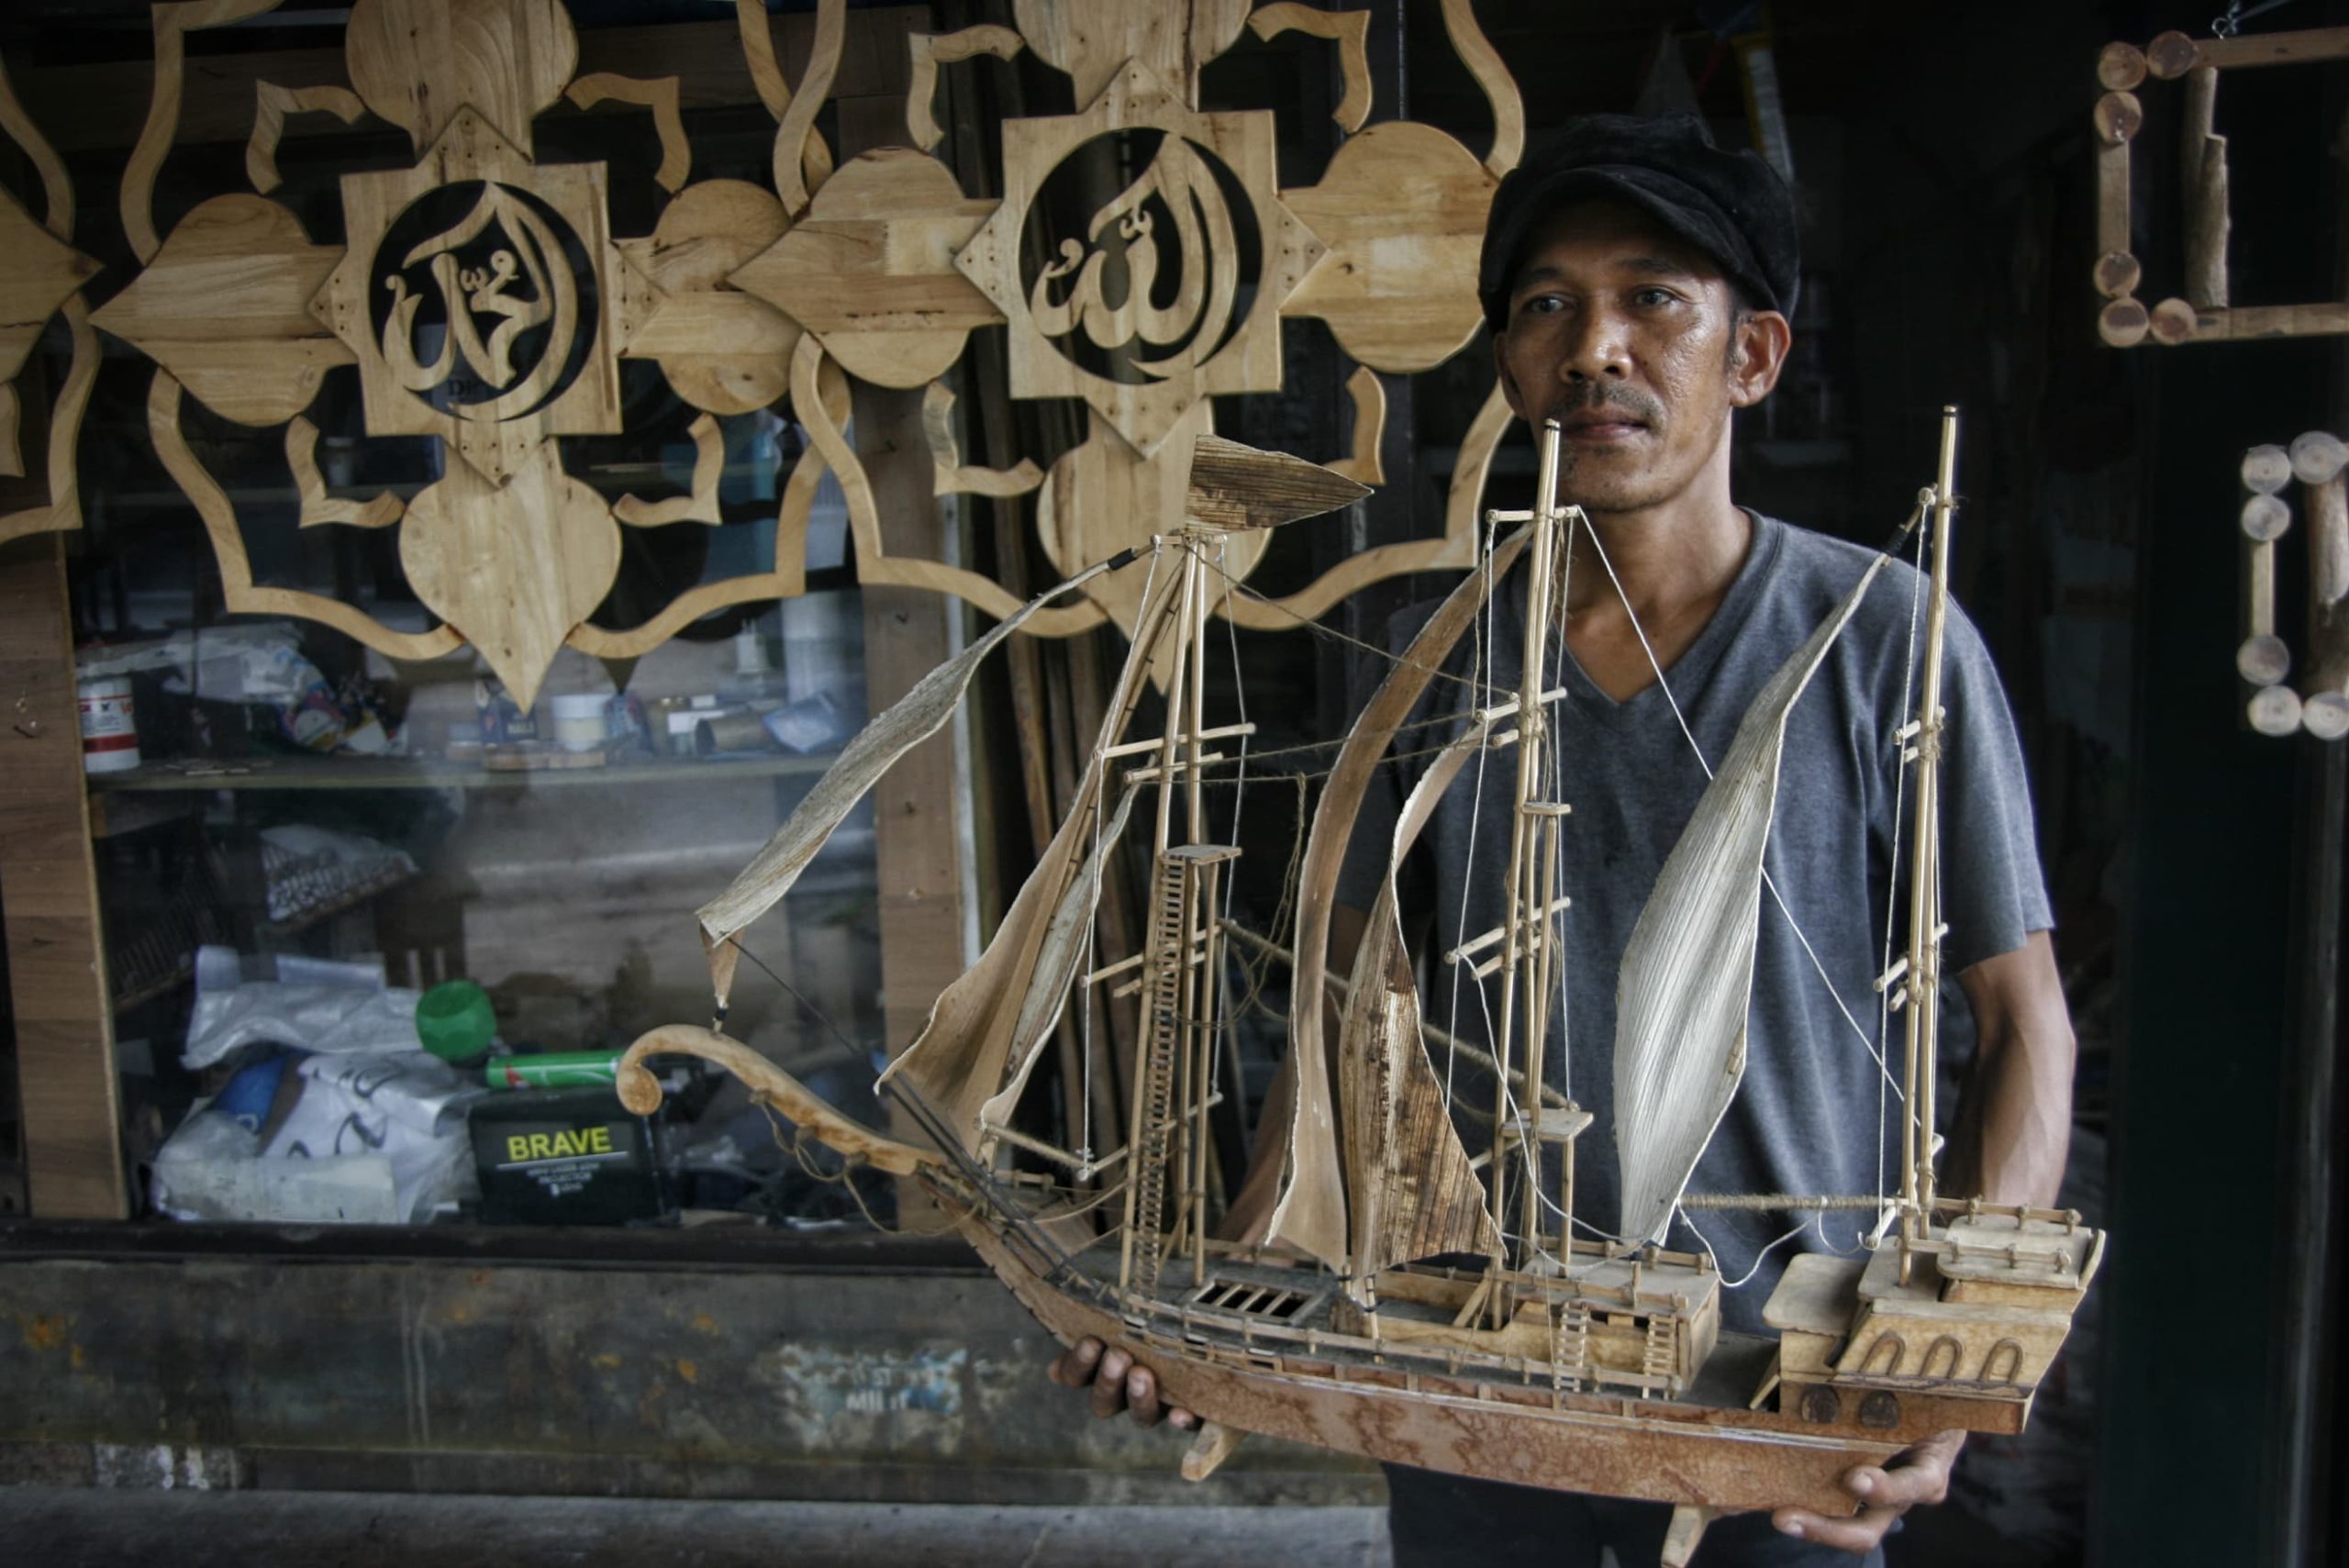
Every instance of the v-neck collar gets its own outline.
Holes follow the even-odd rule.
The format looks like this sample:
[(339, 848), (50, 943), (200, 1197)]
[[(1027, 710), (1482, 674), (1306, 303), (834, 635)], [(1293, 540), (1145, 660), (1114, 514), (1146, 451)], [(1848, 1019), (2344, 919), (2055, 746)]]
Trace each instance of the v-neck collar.
[[(1664, 686), (1668, 681), (1685, 708), (1705, 687), (1725, 651), (1750, 617), (1782, 546), (1785, 525), (1751, 508), (1744, 508), (1753, 529), (1746, 556), (1722, 600), (1691, 644), (1664, 672), (1664, 679), (1653, 682), (1620, 702), (1598, 685), (1575, 658), (1563, 634), (1554, 639), (1553, 679), (1564, 684), (1586, 715), (1611, 728), (1641, 719), (1650, 708), (1666, 707)], [(1523, 648), (1524, 596), (1522, 589), (1508, 599), (1508, 610), (1517, 619), (1518, 647)]]

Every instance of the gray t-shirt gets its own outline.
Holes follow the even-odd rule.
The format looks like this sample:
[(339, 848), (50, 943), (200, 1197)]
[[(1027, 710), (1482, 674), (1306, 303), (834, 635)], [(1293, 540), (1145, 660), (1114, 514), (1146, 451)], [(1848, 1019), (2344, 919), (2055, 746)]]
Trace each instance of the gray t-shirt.
[[(1763, 895), (1745, 1077), (1690, 1184), (1690, 1191), (1865, 1195), (1898, 1188), (1898, 1105), (1869, 1050), (1838, 1009), (1834, 993), (1876, 1041), (1892, 856), (1909, 862), (1908, 825), (1896, 821), (1897, 734), (1912, 706), (1904, 681), (1923, 651), (1923, 606), (1917, 573), (1897, 562), (1881, 573), (1790, 716), (1766, 869), (1835, 989), (1832, 994), (1766, 890)], [(1576, 1217), (1608, 1232), (1620, 1227), (1619, 1168), (1611, 1107), (1616, 971), (1649, 891), (1709, 782), (1658, 684), (1618, 704), (1594, 686), (1560, 642), (1551, 685), (1569, 693), (1552, 708), (1562, 774), (1553, 795), (1573, 807), (1563, 826), (1564, 994), (1553, 1012), (1548, 1077), (1597, 1117), (1576, 1155)], [(2052, 922), (2035, 847), (2031, 801), (2013, 725), (1994, 666), (1974, 627), (1953, 607), (1946, 634), (1943, 856), (1945, 974), (2016, 948)], [(1665, 675), (1705, 758), (1718, 765), (1754, 695), (1860, 578), (1870, 551), (1757, 515), (1748, 556), (1712, 619)], [(1405, 917), (1433, 913), (1425, 947), (1438, 954), (1503, 919), (1514, 752), (1470, 761), (1421, 838), (1399, 887)], [(1340, 885), (1340, 900), (1366, 909), (1375, 898), (1396, 811), (1433, 748), (1462, 730), (1456, 718), (1405, 730), (1367, 798)], [(1523, 569), (1496, 594), (1491, 624), (1463, 639), (1446, 671), (1466, 675), (1482, 641), (1487, 678), (1504, 694), (1520, 685)], [(1732, 1283), (1802, 1218), (1781, 1212), (1705, 1212), (1695, 1219)], [(1424, 1017), (1474, 1042), (1488, 1040), (1484, 1006), (1435, 959)], [(1727, 1327), (1761, 1333), (1760, 1309), (1791, 1248), (1820, 1249), (1817, 1226), (1772, 1251), (1750, 1286), (1724, 1296)], [(1452, 1073), (1456, 1102), (1490, 1112), (1491, 1082), (1436, 1047), (1435, 1068)], [(1971, 1018), (1954, 984), (1945, 986), (1943, 1040), (1954, 1053), (1971, 1041)], [(1438, 678), (1416, 719), (1465, 707), (1462, 685)], [(1826, 1234), (1845, 1250), (1874, 1216), (1849, 1211), (1826, 1217)], [(1388, 631), (1398, 651), (1434, 609), (1432, 602), (1400, 611)], [(1898, 1079), (1902, 1021), (1892, 1015), (1887, 1060)], [(1697, 1249), (1686, 1218), (1675, 1221), (1669, 1244)], [(1462, 1130), (1480, 1148), (1486, 1125), (1464, 1111)], [(1490, 1006), (1499, 1006), (1498, 975), (1486, 983)], [(1894, 953), (1905, 944), (1905, 919), (1895, 918)]]

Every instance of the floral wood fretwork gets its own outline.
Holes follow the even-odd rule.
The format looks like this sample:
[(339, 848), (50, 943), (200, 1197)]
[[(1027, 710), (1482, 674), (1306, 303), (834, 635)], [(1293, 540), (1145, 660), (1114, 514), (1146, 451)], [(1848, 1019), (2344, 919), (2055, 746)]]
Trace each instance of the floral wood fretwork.
[[(693, 183), (675, 79), (578, 72), (579, 40), (560, 0), (358, 0), (343, 39), (350, 85), (260, 86), (246, 167), (253, 189), (203, 200), (164, 238), (153, 223), (154, 187), (177, 128), (185, 34), (267, 14), (278, 0), (189, 0), (154, 6), (157, 87), (122, 189), (123, 221), (144, 269), (95, 318), (156, 361), (149, 422), (159, 454), (200, 513), (220, 565), (228, 608), (317, 618), (395, 657), (430, 658), (471, 642), (521, 702), (529, 703), (560, 645), (613, 658), (640, 654), (722, 605), (796, 595), (804, 585), (804, 528), (823, 460), (810, 455), (786, 483), (770, 569), (694, 588), (624, 632), (590, 623), (618, 573), (621, 528), (716, 523), (724, 441), (716, 417), (767, 407), (788, 393), (800, 329), (787, 316), (728, 284), (727, 274), (784, 233), (831, 162), (812, 122), (840, 55), (842, 14), (827, 11), (797, 93), (784, 82), (763, 7), (744, 0), (739, 17), (755, 85), (793, 153), (779, 192), (737, 179)], [(413, 593), (444, 624), (422, 632), (392, 629), (359, 607), (322, 595), (255, 584), (235, 505), (181, 430), (184, 398), (240, 424), (282, 428), (304, 526), (397, 527), (399, 558)], [(621, 359), (650, 360), (694, 410), (695, 479), (684, 497), (610, 501), (564, 471), (562, 439), (622, 431)], [(384, 122), (407, 133), (413, 162), (340, 177), (344, 246), (314, 244), (293, 210), (276, 199), (278, 147), (295, 115)], [(543, 161), (533, 154), (533, 122), (563, 101), (584, 110), (607, 104), (645, 111), (662, 156), (651, 178), (669, 195), (651, 235), (612, 235), (606, 163)], [(316, 460), (319, 431), (306, 416), (328, 370), (356, 366), (367, 436), (434, 436), (448, 454), (440, 477), (406, 500), (388, 491), (362, 500), (329, 495)], [(830, 365), (810, 367), (806, 401), (846, 417), (847, 379)]]
[[(46, 484), (46, 500), (0, 511), (0, 542), (32, 533), (80, 528), (82, 519), (75, 478), (74, 448), (98, 361), (98, 346), (80, 286), (96, 272), (96, 262), (72, 248), (76, 203), (65, 166), (28, 117), (0, 65), (0, 136), (18, 152), (41, 183), (44, 216), (37, 218), (15, 194), (0, 186), (0, 474), (20, 479), (38, 475)], [(31, 351), (51, 320), (62, 317), (72, 341), (69, 369), (50, 410), (46, 450), (38, 462), (28, 462), (23, 450), (18, 379), (28, 373)]]
[[(155, 6), (156, 92), (122, 187), (122, 217), (143, 270), (95, 318), (156, 361), (149, 419), (158, 451), (208, 529), (230, 609), (318, 618), (395, 657), (432, 657), (470, 642), (525, 702), (563, 643), (609, 657), (639, 654), (718, 606), (801, 592), (807, 509), (827, 467), (846, 493), (860, 580), (944, 591), (1000, 616), (1014, 596), (969, 569), (885, 551), (872, 487), (846, 433), (850, 377), (894, 389), (926, 388), (938, 493), (1036, 494), (1045, 553), (1068, 573), (1180, 523), (1194, 439), (1211, 428), (1211, 396), (1281, 386), (1280, 317), (1318, 316), (1355, 360), (1356, 455), (1332, 467), (1375, 484), (1385, 398), (1376, 375), (1426, 370), (1455, 353), (1475, 331), (1475, 253), (1493, 188), (1522, 143), (1521, 106), (1465, 0), (1439, 0), (1451, 39), (1492, 103), (1497, 134), (1484, 159), (1424, 125), (1371, 126), (1364, 13), (1230, 0), (1015, 0), (1017, 27), (908, 37), (907, 141), (835, 166), (814, 121), (840, 66), (845, 0), (819, 0), (807, 63), (788, 85), (761, 0), (736, 0), (740, 40), (760, 99), (776, 122), (771, 183), (693, 182), (677, 79), (578, 72), (579, 41), (561, 0), (356, 0), (343, 41), (349, 85), (259, 86), (246, 167), (252, 189), (204, 199), (165, 236), (156, 231), (154, 189), (176, 132), (187, 34), (265, 15), (279, 0), (169, 0)], [(394, 528), (408, 585), (442, 625), (401, 631), (334, 597), (255, 583), (235, 505), (181, 428), (187, 397), (233, 422), (282, 429), (302, 524)], [(693, 588), (627, 631), (591, 622), (619, 572), (621, 528), (714, 522), (724, 442), (716, 419), (788, 401), (810, 439), (784, 488), (769, 569)], [(1314, 186), (1277, 187), (1271, 111), (1201, 112), (1198, 72), (1247, 28), (1314, 34), (1336, 43), (1347, 86), (1334, 117), (1346, 137)], [(1080, 111), (1002, 126), (1003, 198), (972, 198), (940, 158), (934, 102), (942, 63), (1027, 50), (1072, 79)], [(948, 393), (974, 328), (1007, 325), (1011, 396), (1085, 402), (1087, 438), (1046, 472), (963, 465)], [(609, 501), (564, 470), (562, 440), (622, 431), (621, 360), (650, 361), (699, 418), (689, 496)], [(1475, 497), (1507, 416), (1496, 394), (1469, 432), (1440, 536), (1358, 556), (1284, 601), (1230, 596), (1234, 619), (1285, 628), (1382, 575), (1471, 564)], [(537, 117), (562, 103), (642, 111), (662, 156), (651, 176), (667, 196), (650, 235), (613, 235), (607, 163), (540, 160), (532, 148)], [(412, 496), (329, 494), (310, 416), (327, 372), (355, 366), (367, 437), (435, 437), (446, 455), (438, 477)], [(279, 142), (323, 117), (403, 129), (412, 161), (340, 176), (343, 244), (316, 243), (277, 192)], [(1028, 628), (1054, 635), (1132, 617), (1130, 574), (1109, 574)], [(1263, 540), (1236, 535), (1224, 570), (1244, 579)], [(1106, 187), (1116, 192), (1065, 234), (1055, 226)]]

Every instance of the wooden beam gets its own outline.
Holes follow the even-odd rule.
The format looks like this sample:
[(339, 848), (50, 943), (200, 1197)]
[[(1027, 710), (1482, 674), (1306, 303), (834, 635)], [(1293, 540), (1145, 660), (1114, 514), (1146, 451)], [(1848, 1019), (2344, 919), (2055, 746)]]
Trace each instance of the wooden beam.
[(61, 537), (52, 532), (0, 547), (0, 919), (5, 922), (30, 1209), (41, 1218), (121, 1218), (128, 1216), (128, 1195), (119, 1139), (119, 1101), (80, 737), (69, 601)]
[[(918, 1035), (936, 997), (964, 969), (963, 895), (954, 800), (959, 786), (951, 728), (900, 759), (874, 791), (886, 1047), (894, 1057)], [(884, 546), (889, 554), (939, 560), (943, 539), (919, 391), (884, 388), (859, 382), (852, 392), (857, 450), (871, 480)], [(868, 706), (877, 713), (951, 654), (948, 616), (959, 613), (959, 600), (925, 589), (867, 585), (862, 589)], [(905, 139), (903, 98), (890, 95), (841, 100), (837, 105), (842, 158)], [(900, 1186), (901, 1207), (919, 1201), (920, 1188)]]

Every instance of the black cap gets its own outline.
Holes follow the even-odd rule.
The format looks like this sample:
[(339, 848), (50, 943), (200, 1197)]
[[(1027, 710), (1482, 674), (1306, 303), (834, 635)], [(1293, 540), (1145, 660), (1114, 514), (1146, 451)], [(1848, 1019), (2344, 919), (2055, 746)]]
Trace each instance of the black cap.
[(1499, 183), (1490, 210), (1479, 269), (1478, 292), (1487, 323), (1497, 334), (1506, 327), (1510, 284), (1528, 236), (1542, 219), (1576, 197), (1611, 196), (1630, 201), (1713, 259), (1750, 306), (1792, 315), (1799, 289), (1799, 249), (1792, 190), (1770, 164), (1755, 153), (1718, 149), (1699, 117), (1682, 114), (1656, 118), (1601, 114), (1571, 120), (1535, 147)]

